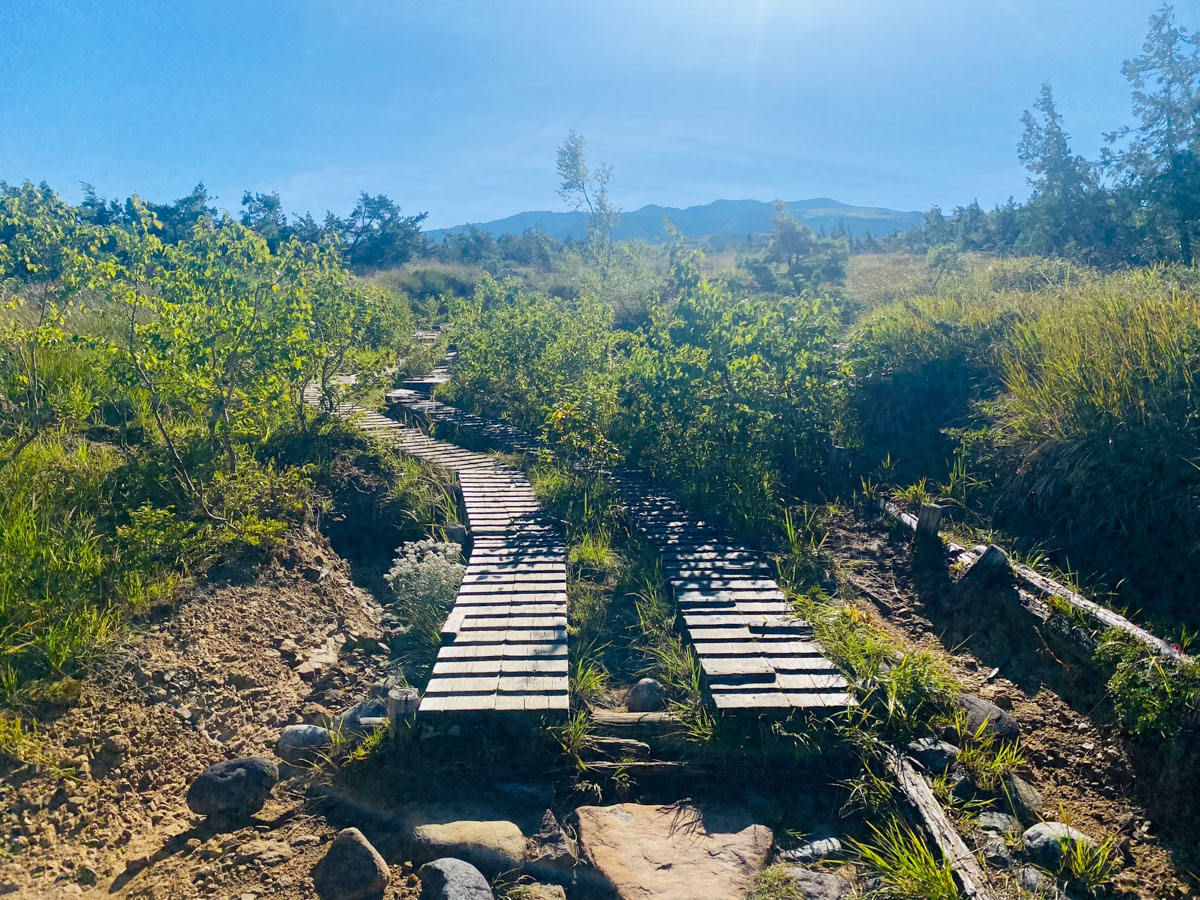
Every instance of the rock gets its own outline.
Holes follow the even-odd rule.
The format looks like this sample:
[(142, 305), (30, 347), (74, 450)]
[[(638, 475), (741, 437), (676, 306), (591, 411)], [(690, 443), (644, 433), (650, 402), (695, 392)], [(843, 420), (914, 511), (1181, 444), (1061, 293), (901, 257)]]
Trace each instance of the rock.
[(1015, 774), (1010, 773), (1003, 776), (1001, 782), (1000, 793), (1018, 819), (1025, 824), (1036, 823), (1041, 819), (1044, 809), (1043, 799), (1039, 792), (1030, 784)]
[(206, 816), (223, 815), (234, 817), (247, 817), (260, 810), (279, 777), (275, 763), (260, 756), (222, 761), (211, 766), (198, 776), (189, 788), (186, 799), (188, 807), (197, 814)]
[(1015, 718), (994, 704), (978, 696), (965, 693), (959, 696), (959, 704), (966, 715), (966, 726), (969, 733), (973, 734), (982, 728), (1000, 740), (1014, 741), (1020, 738), (1020, 728)]
[(86, 887), (95, 886), (98, 881), (98, 875), (96, 871), (87, 865), (81, 865), (76, 870), (75, 875), (75, 879), (78, 884)]
[(413, 830), (410, 851), (413, 861), (421, 862), (448, 857), (454, 857), (468, 862), (490, 877), (522, 868), (526, 850), (526, 839), (517, 825), (507, 821), (456, 821), (445, 823), (434, 823), (419, 825)]
[(1059, 871), (1065, 862), (1064, 853), (1066, 845), (1072, 842), (1085, 844), (1094, 849), (1097, 845), (1093, 840), (1081, 832), (1064, 824), (1055, 822), (1043, 822), (1032, 826), (1024, 832), (1023, 837), (1026, 853), (1031, 861), (1040, 867), (1053, 871)]
[(564, 832), (551, 810), (546, 810), (539, 832), (530, 841), (525, 870), (530, 876), (556, 883), (567, 883), (572, 879), (574, 868), (578, 861), (578, 849), (572, 838)]
[(123, 756), (129, 752), (132, 746), (131, 740), (127, 735), (118, 733), (108, 736), (104, 741), (102, 746), (103, 751), (119, 756)]
[(1042, 870), (1032, 866), (1024, 866), (1017, 870), (1016, 877), (1017, 884), (1025, 891), (1039, 898), (1048, 896), (1053, 897), (1060, 895), (1051, 876)]
[(627, 709), (632, 712), (652, 712), (664, 710), (666, 704), (666, 693), (661, 684), (652, 678), (643, 678), (635, 684), (629, 693), (627, 701)]
[(933, 774), (941, 774), (949, 770), (956, 760), (960, 750), (956, 745), (935, 738), (929, 737), (910, 742), (907, 746), (908, 753), (915, 759), (929, 772)]
[(980, 848), (982, 852), (984, 860), (990, 865), (997, 868), (1009, 868), (1013, 862), (1012, 853), (1004, 836), (993, 832), (985, 832)]
[(332, 750), (332, 733), (327, 729), (317, 725), (305, 724), (289, 725), (281, 732), (276, 748), (276, 754), (287, 763), (298, 766), (312, 764)]
[(837, 875), (813, 871), (802, 867), (791, 867), (787, 873), (793, 889), (787, 896), (796, 900), (843, 900), (851, 895), (851, 884)]
[(981, 831), (1003, 835), (1016, 834), (1021, 831), (1020, 823), (1012, 816), (1005, 813), (991, 810), (987, 810), (978, 814), (975, 825)]
[(427, 863), (420, 868), (418, 875), (421, 881), (420, 900), (494, 900), (494, 895), (487, 880), (480, 871), (468, 863), (454, 858), (440, 858)]
[(520, 885), (520, 900), (568, 900), (563, 887), (557, 885), (537, 884)]
[(807, 839), (796, 847), (778, 854), (780, 860), (797, 864), (809, 864), (839, 854), (843, 851), (843, 844), (832, 830), (823, 829), (809, 835)]
[(264, 866), (272, 866), (280, 864), (293, 858), (294, 852), (288, 844), (278, 841), (257, 839), (242, 844), (237, 847), (234, 855), (236, 862), (255, 862)]
[(378, 698), (369, 698), (359, 702), (335, 718), (331, 726), (331, 731), (344, 739), (351, 738), (363, 738), (369, 735), (378, 727), (387, 723), (388, 713), (386, 702)]
[(743, 809), (683, 805), (653, 806), (626, 803), (605, 807), (582, 807), (577, 810), (580, 855), (590, 868), (586, 875), (624, 900), (744, 900), (756, 874), (764, 865), (773, 841), (771, 829), (757, 822)]
[(365, 900), (382, 893), (387, 886), (389, 879), (389, 870), (385, 861), (357, 828), (346, 828), (339, 832), (324, 856), (313, 869), (312, 877), (318, 896), (324, 900)]

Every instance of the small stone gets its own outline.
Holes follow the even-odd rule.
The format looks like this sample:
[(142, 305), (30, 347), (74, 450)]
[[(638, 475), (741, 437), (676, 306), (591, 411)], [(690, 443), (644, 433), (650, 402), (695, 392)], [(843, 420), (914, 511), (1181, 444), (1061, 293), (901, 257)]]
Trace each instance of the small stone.
[(970, 694), (961, 694), (958, 703), (966, 715), (966, 727), (969, 733), (974, 734), (982, 728), (1000, 740), (1014, 741), (1020, 738), (1020, 728), (1015, 718), (996, 705), (980, 697)]
[(1015, 774), (1009, 773), (1001, 779), (1000, 795), (1020, 821), (1027, 824), (1038, 822), (1042, 817), (1044, 809), (1044, 801), (1039, 792), (1030, 784)]
[(1021, 829), (1018, 820), (1012, 816), (1005, 813), (991, 810), (986, 810), (978, 815), (975, 823), (977, 828), (981, 831), (1004, 835), (1019, 833)]
[(324, 900), (364, 900), (382, 892), (387, 886), (390, 874), (386, 862), (357, 828), (345, 828), (336, 836), (325, 855), (312, 870), (312, 877), (317, 894)]
[(375, 698), (369, 698), (358, 703), (336, 717), (330, 729), (343, 738), (363, 738), (369, 735), (378, 727), (387, 722), (388, 711), (385, 701)]
[(1097, 845), (1091, 838), (1079, 831), (1062, 823), (1054, 822), (1042, 822), (1028, 828), (1023, 835), (1026, 854), (1037, 865), (1052, 871), (1060, 871), (1064, 864), (1066, 847), (1071, 843), (1080, 843), (1095, 849)]
[(283, 729), (276, 745), (276, 754), (287, 763), (297, 766), (313, 764), (332, 750), (332, 735), (328, 729), (317, 725), (303, 724), (294, 724)]
[(909, 743), (907, 747), (908, 753), (915, 759), (929, 772), (933, 774), (941, 774), (949, 770), (954, 763), (960, 751), (959, 747), (948, 742), (934, 738), (930, 737), (919, 739)]
[(851, 886), (849, 882), (835, 875), (811, 870), (799, 866), (789, 868), (788, 875), (792, 890), (787, 896), (801, 900), (843, 900), (851, 895)]
[(666, 704), (666, 694), (662, 685), (653, 678), (643, 678), (630, 690), (627, 702), (627, 709), (632, 712), (652, 712), (664, 710)]
[(132, 745), (129, 737), (123, 734), (114, 734), (107, 737), (102, 745), (102, 749), (106, 752), (118, 755), (124, 755), (130, 751)]
[(219, 762), (205, 770), (191, 785), (187, 794), (187, 805), (195, 813), (206, 816), (221, 815), (244, 817), (249, 816), (261, 809), (279, 776), (276, 764), (262, 757), (250, 757)]
[(1013, 861), (1012, 853), (1004, 836), (986, 831), (981, 847), (984, 859), (990, 865), (997, 868), (1007, 868), (1011, 866)]
[(520, 900), (568, 900), (563, 887), (557, 885), (536, 884), (521, 885)]
[(578, 850), (574, 841), (561, 827), (551, 810), (547, 809), (544, 814), (540, 830), (531, 840), (528, 860), (525, 866), (525, 871), (534, 877), (557, 883), (565, 883), (571, 880), (574, 867), (578, 861)]
[(98, 879), (98, 875), (95, 870), (90, 867), (85, 865), (81, 865), (76, 870), (75, 875), (75, 879), (78, 884), (85, 886), (93, 886), (97, 884)]
[(801, 843), (797, 847), (780, 853), (779, 859), (790, 863), (801, 864), (810, 864), (841, 853), (844, 848), (839, 838), (830, 830), (822, 830), (809, 835), (808, 839)]
[(235, 861), (240, 863), (249, 862), (255, 862), (264, 866), (272, 866), (280, 864), (293, 858), (294, 852), (288, 844), (282, 842), (257, 839), (238, 845), (234, 854)]
[(480, 871), (466, 862), (453, 858), (441, 858), (423, 865), (418, 872), (421, 882), (420, 900), (494, 900), (494, 895), (487, 880)]

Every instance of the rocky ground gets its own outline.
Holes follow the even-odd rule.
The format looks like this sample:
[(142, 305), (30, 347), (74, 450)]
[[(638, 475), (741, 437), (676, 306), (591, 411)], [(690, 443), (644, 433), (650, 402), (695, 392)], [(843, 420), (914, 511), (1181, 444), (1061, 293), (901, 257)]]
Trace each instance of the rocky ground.
[(1035, 627), (1035, 620), (1019, 613), (1012, 620), (985, 607), (957, 610), (938, 604), (938, 588), (919, 590), (912, 575), (911, 551), (907, 539), (895, 537), (884, 523), (861, 522), (848, 514), (835, 519), (824, 548), (836, 559), (844, 583), (852, 587), (858, 603), (892, 636), (939, 656), (963, 687), (1002, 707), (1019, 725), (1029, 765), (1020, 773), (1041, 792), (1046, 817), (1060, 819), (1097, 839), (1116, 834), (1125, 864), (1116, 888), (1146, 900), (1196, 896), (1198, 884), (1184, 880), (1183, 873), (1196, 870), (1195, 826), (1159, 823), (1151, 808), (1162, 793), (1161, 773), (1140, 771), (1135, 756), (1113, 728), (1105, 726), (1102, 685), (1093, 666), (1057, 650)]
[[(168, 619), (142, 627), (102, 671), (84, 682), (79, 702), (47, 725), (43, 736), (48, 746), (68, 759), (75, 775), (62, 780), (23, 769), (5, 772), (2, 783), (4, 852), (0, 857), (0, 892), (32, 897), (123, 896), (146, 898), (231, 897), (312, 897), (310, 871), (335, 833), (327, 823), (306, 813), (304, 784), (283, 781), (252, 820), (227, 828), (191, 813), (185, 799), (191, 781), (213, 763), (240, 756), (270, 755), (282, 727), (350, 706), (390, 673), (380, 606), (350, 580), (348, 570), (317, 534), (293, 541), (248, 583), (217, 583), (194, 590)], [(395, 867), (391, 897), (410, 896), (411, 869)]]

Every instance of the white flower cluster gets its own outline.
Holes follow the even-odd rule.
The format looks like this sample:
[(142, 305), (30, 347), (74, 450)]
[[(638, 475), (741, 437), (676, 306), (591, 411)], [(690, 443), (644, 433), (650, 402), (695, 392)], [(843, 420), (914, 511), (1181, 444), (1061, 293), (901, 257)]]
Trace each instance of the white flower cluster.
[(398, 555), (385, 578), (392, 589), (400, 606), (410, 609), (431, 605), (444, 608), (453, 603), (465, 573), (459, 545), (454, 543), (423, 540), (402, 545), (397, 551)]

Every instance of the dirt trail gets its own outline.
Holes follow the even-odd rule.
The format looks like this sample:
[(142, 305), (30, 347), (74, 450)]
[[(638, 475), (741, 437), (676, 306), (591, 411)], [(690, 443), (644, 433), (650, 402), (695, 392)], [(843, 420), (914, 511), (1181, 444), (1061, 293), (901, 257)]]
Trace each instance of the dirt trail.
[(933, 611), (921, 598), (913, 577), (908, 544), (893, 537), (882, 523), (862, 523), (849, 514), (834, 519), (824, 548), (837, 562), (841, 577), (858, 603), (891, 635), (940, 658), (964, 688), (1010, 711), (1021, 725), (1028, 764), (1025, 775), (1045, 797), (1047, 813), (1097, 837), (1120, 834), (1126, 867), (1116, 882), (1118, 888), (1146, 900), (1196, 896), (1197, 883), (1188, 886), (1180, 876), (1198, 865), (1194, 836), (1161, 829), (1138, 798), (1142, 788), (1131, 754), (1111, 728), (1105, 727), (1099, 707), (1102, 685), (1094, 668), (1062, 659), (1041, 642), (1029, 619), (1010, 626), (981, 609), (967, 610), (959, 619)]
[[(43, 737), (81, 767), (80, 779), (60, 781), (22, 769), (2, 773), (4, 855), (0, 855), (0, 894), (25, 897), (254, 898), (311, 898), (309, 872), (336, 831), (304, 810), (302, 784), (283, 781), (251, 823), (234, 831), (218, 831), (187, 810), (185, 795), (191, 780), (213, 762), (248, 754), (270, 757), (281, 727), (341, 710), (366, 696), (369, 686), (389, 673), (379, 605), (350, 581), (348, 569), (319, 535), (309, 534), (291, 541), (250, 582), (203, 585), (190, 592), (166, 622), (143, 626), (102, 671), (85, 681), (80, 702), (47, 725)], [(416, 876), (396, 865), (388, 897), (416, 897)]]

